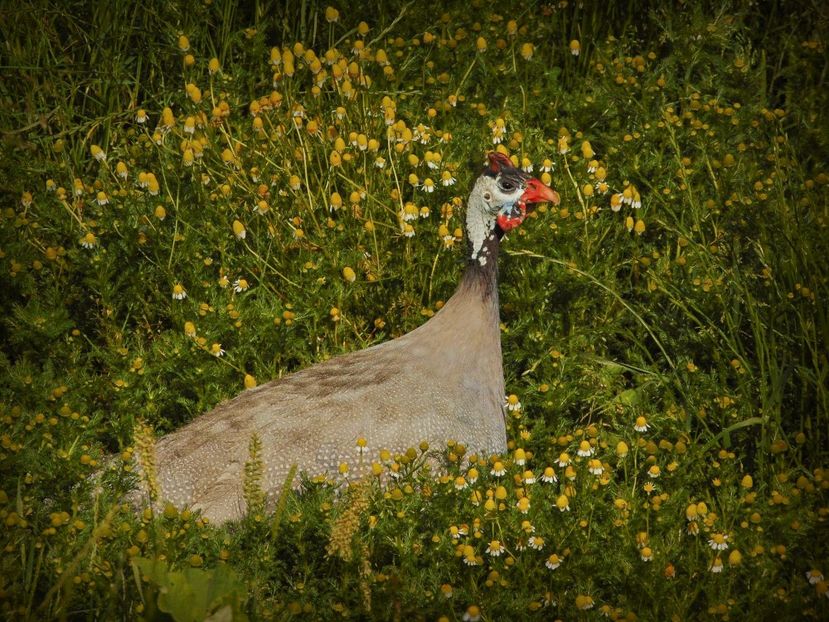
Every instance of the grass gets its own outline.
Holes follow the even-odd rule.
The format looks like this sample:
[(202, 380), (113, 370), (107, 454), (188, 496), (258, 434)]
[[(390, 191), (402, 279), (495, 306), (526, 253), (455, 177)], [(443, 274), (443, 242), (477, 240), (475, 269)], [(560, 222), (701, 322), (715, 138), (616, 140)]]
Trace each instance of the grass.
[[(239, 619), (699, 619), (825, 619), (829, 613), (827, 518), (829, 420), (827, 289), (827, 14), (819, 3), (621, 5), (452, 3), (438, 16), (413, 3), (379, 3), (362, 14), (308, 2), (136, 4), (41, 3), (3, 10), (1, 199), (0, 514), (0, 608), (7, 619), (203, 619), (216, 612)], [(244, 493), (259, 512), (221, 529), (185, 509), (136, 512), (121, 502), (136, 456), (151, 457), (153, 435), (171, 431), (242, 389), (336, 355), (404, 334), (430, 317), (451, 294), (462, 269), (462, 204), (486, 150), (502, 149), (562, 193), (561, 208), (541, 207), (504, 245), (501, 262), (502, 336), (508, 391), (521, 406), (509, 412), (509, 454), (495, 459), (467, 455), (461, 439), (442, 448), (420, 447), (377, 464), (402, 473), (393, 483), (324, 481), (304, 481), (303, 491), (262, 507), (257, 439), (252, 439)], [(434, 474), (422, 457), (428, 450), (446, 455), (447, 472)]]

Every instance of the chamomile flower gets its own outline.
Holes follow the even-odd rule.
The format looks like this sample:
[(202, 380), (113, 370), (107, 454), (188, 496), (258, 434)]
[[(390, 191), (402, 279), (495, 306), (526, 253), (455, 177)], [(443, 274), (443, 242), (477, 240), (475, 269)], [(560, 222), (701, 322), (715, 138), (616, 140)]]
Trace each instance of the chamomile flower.
[(525, 470), (522, 477), (525, 484), (532, 484), (536, 482), (536, 478), (534, 474), (531, 470)]
[(468, 486), (466, 479), (462, 476), (457, 476), (454, 481), (454, 486), (456, 490), (465, 490)]
[(521, 163), (521, 170), (528, 173), (533, 173), (534, 167), (530, 159), (524, 156)]
[(528, 546), (535, 550), (543, 550), (545, 543), (544, 538), (540, 536), (532, 535), (528, 540)]
[(92, 145), (90, 149), (91, 154), (96, 161), (103, 162), (106, 160), (106, 154), (99, 145)]
[(456, 182), (456, 178), (452, 175), (450, 171), (446, 170), (441, 173), (441, 184), (446, 187), (454, 185)]
[(571, 458), (567, 452), (562, 452), (558, 459), (557, 464), (560, 468), (564, 468), (571, 464)]
[(435, 185), (434, 181), (430, 178), (425, 178), (421, 186), (422, 190), (428, 193), (432, 193), (435, 189)]
[(99, 191), (96, 196), (96, 201), (100, 206), (104, 206), (109, 204), (109, 199), (104, 191)]
[(569, 45), (570, 53), (574, 56), (579, 56), (581, 49), (580, 42), (577, 40), (572, 40)]
[(590, 442), (586, 440), (582, 440), (579, 445), (577, 452), (578, 455), (582, 457), (587, 457), (592, 456), (595, 451), (595, 448), (591, 446)]
[(172, 289), (172, 298), (175, 300), (184, 300), (187, 296), (186, 290), (180, 283), (176, 283)]
[(504, 464), (500, 461), (496, 461), (493, 465), (493, 467), (490, 472), (493, 476), (497, 477), (501, 477), (505, 475), (506, 471)]
[(600, 460), (596, 459), (591, 459), (588, 463), (588, 470), (591, 474), (599, 476), (603, 475), (604, 469)]
[(191, 321), (186, 321), (184, 325), (184, 332), (187, 337), (194, 338), (196, 335), (196, 329), (195, 324)]
[(729, 535), (721, 533), (714, 533), (708, 541), (708, 545), (714, 550), (724, 550), (728, 549), (728, 543)]
[(563, 512), (571, 510), (569, 504), (569, 499), (566, 494), (561, 494), (556, 500), (555, 506), (560, 510), (558, 511)]
[(146, 124), (149, 118), (145, 110), (140, 108), (136, 113), (135, 117), (135, 121), (139, 124)]
[(555, 570), (560, 567), (563, 561), (562, 557), (555, 553), (554, 553), (549, 556), (545, 562), (546, 567), (551, 570)]
[(466, 476), (470, 484), (475, 484), (479, 478), (479, 470), (473, 467), (469, 469)]
[(653, 560), (653, 552), (651, 548), (646, 546), (641, 549), (640, 554), (641, 559), (645, 562), (649, 562)]
[(646, 432), (650, 427), (645, 417), (640, 415), (636, 420), (634, 426), (634, 430), (641, 433)]
[(96, 236), (91, 232), (87, 232), (80, 240), (81, 246), (87, 249), (93, 249), (98, 243)]
[(486, 553), (494, 557), (498, 557), (504, 553), (505, 549), (502, 543), (498, 540), (492, 540), (489, 544), (486, 549)]
[(444, 583), (446, 584), (442, 584), (440, 589), (442, 594), (444, 598), (448, 599), (453, 596), (453, 585)]
[(544, 471), (540, 478), (542, 482), (553, 484), (552, 483), (557, 483), (558, 479), (555, 471), (552, 466), (547, 466)]
[(210, 354), (218, 358), (224, 355), (226, 351), (222, 347), (220, 343), (213, 343), (209, 349)]
[(715, 573), (721, 573), (723, 569), (723, 562), (720, 556), (716, 556), (709, 568), (710, 572)]
[(521, 410), (522, 406), (517, 395), (511, 394), (506, 398), (505, 405), (506, 409), (511, 412)]
[(810, 584), (814, 585), (824, 580), (824, 576), (820, 570), (813, 568), (805, 573), (806, 577)]
[(234, 234), (237, 239), (245, 239), (246, 235), (246, 229), (242, 223), (238, 220), (234, 220), (232, 224), (232, 229)]
[(540, 170), (543, 172), (548, 172), (546, 173), (552, 172), (553, 168), (553, 162), (549, 158), (545, 158), (543, 161), (541, 167), (540, 165)]
[(467, 609), (463, 616), (463, 622), (478, 622), (481, 618), (481, 612), (480, 607), (474, 605), (470, 605)]
[(503, 118), (499, 118), (492, 124), (492, 144), (500, 144), (503, 140), (504, 135), (506, 131), (505, 122)]
[(516, 502), (516, 507), (521, 514), (527, 514), (530, 508), (530, 501), (528, 497), (524, 496)]
[(403, 235), (408, 238), (414, 237), (415, 236), (415, 232), (414, 228), (411, 224), (407, 223), (405, 223), (403, 229)]
[(386, 160), (382, 157), (381, 156), (377, 156), (374, 162), (374, 166), (379, 169), (383, 169), (384, 168), (386, 164)]
[(594, 607), (594, 600), (591, 596), (579, 594), (575, 599), (575, 604), (578, 609), (584, 610), (588, 610)]
[(240, 279), (235, 280), (233, 284), (233, 288), (234, 292), (239, 293), (243, 292), (249, 289), (249, 284), (247, 280), (243, 278), (238, 278)]
[(515, 465), (522, 466), (526, 464), (526, 453), (524, 449), (520, 448), (515, 450), (513, 458)]
[(480, 565), (474, 551), (474, 548), (470, 545), (466, 545), (464, 548), (463, 563), (468, 566), (475, 566)]

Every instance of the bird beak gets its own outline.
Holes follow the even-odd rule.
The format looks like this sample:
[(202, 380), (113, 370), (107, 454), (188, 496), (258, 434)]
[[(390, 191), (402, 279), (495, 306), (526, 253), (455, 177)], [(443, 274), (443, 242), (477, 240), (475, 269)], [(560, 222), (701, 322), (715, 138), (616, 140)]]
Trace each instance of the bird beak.
[(497, 216), (497, 222), (503, 232), (508, 232), (517, 227), (522, 223), (528, 213), (533, 211), (537, 203), (548, 202), (558, 205), (560, 201), (559, 194), (535, 178), (531, 178), (526, 181), (526, 189), (518, 201), (513, 204), (505, 205), (499, 212)]
[(530, 178), (527, 182), (526, 188), (521, 197), (520, 201), (525, 204), (534, 204), (544, 202), (550, 202), (557, 206), (560, 202), (559, 194), (535, 178)]

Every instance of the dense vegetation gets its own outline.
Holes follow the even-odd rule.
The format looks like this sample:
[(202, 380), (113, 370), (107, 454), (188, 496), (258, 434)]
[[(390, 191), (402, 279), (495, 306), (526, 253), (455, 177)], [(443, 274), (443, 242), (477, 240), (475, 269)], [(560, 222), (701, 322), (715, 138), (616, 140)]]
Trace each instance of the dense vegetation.
[[(827, 13), (820, 2), (723, 3), (522, 3), (457, 2), (436, 13), (417, 3), (378, 2), (363, 11), (294, 0), (237, 8), (233, 2), (129, 3), (39, 2), (0, 7), (2, 36), (0, 199), (0, 520), (0, 608), (7, 619), (428, 619), (829, 619), (829, 415), (827, 289), (829, 174)], [(136, 459), (152, 460), (153, 434), (164, 434), (245, 388), (330, 357), (400, 335), (423, 323), (450, 296), (463, 266), (463, 200), (488, 151), (498, 148), (562, 193), (561, 207), (542, 206), (502, 245), (501, 292), (510, 452), (495, 458), (467, 455), (461, 442), (381, 457), (368, 438), (353, 459), (375, 461), (380, 480), (348, 482), (348, 466), (270, 504), (261, 505), (261, 458), (253, 438), (244, 487), (257, 512), (223, 529), (170, 506), (142, 512), (122, 503)], [(445, 455), (446, 471), (431, 471), (425, 453)]]

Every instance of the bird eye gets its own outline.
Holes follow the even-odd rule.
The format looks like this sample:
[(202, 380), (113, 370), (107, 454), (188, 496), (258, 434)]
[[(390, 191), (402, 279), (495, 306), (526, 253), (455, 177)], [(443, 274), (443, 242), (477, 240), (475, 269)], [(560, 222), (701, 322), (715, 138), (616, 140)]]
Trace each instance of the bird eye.
[(514, 191), (516, 187), (515, 184), (510, 181), (500, 181), (499, 184), (500, 189), (506, 192), (510, 192)]

